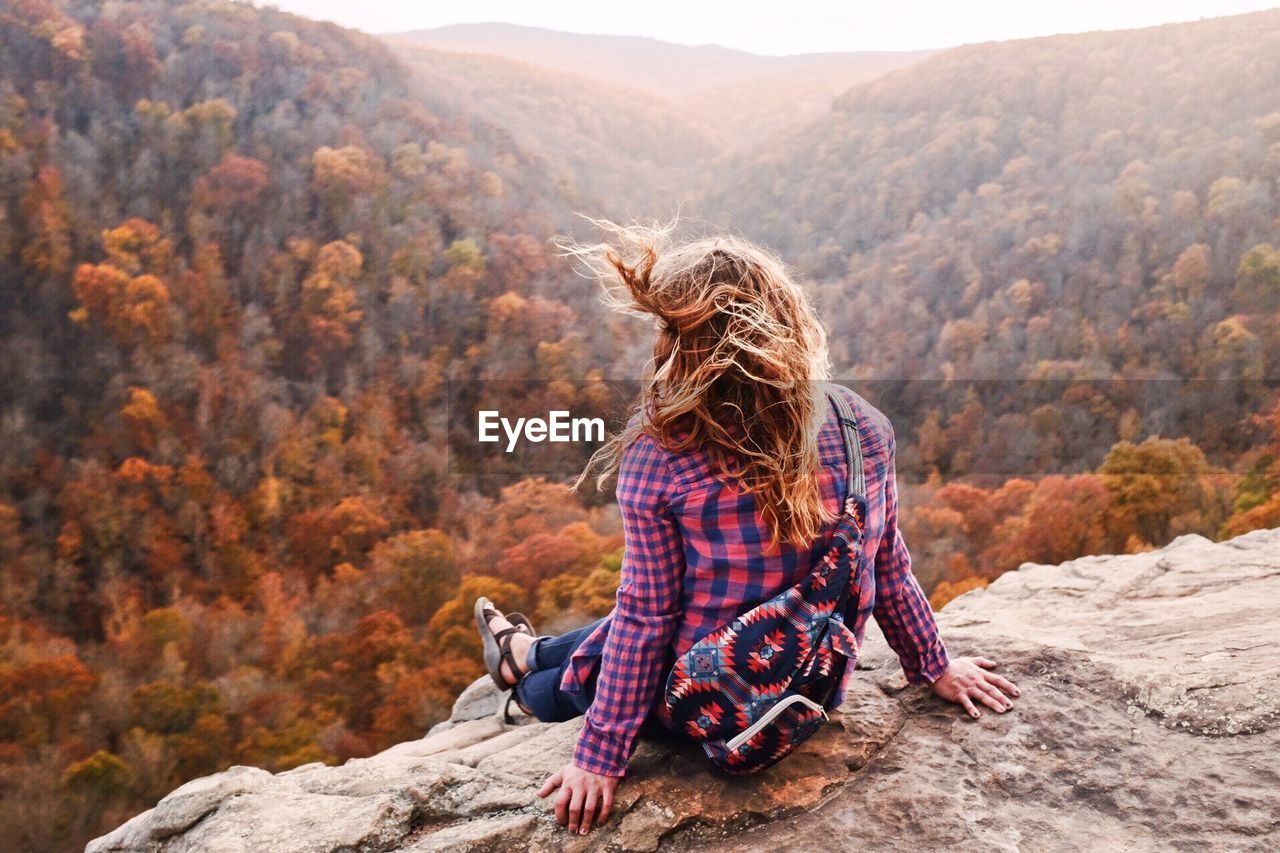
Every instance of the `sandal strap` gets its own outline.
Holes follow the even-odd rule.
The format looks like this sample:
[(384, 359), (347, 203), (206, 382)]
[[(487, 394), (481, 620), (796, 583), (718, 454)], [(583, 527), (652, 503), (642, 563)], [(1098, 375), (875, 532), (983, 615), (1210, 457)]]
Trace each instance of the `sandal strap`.
[(486, 606), (481, 610), (487, 624), (497, 617), (503, 617), (512, 623), (512, 627), (498, 632), (492, 632), (495, 639), (499, 640), (508, 633), (515, 632), (520, 633), (533, 634), (526, 617), (516, 612), (504, 614), (491, 606)]
[(517, 694), (516, 690), (512, 689), (509, 694), (503, 709), (504, 722), (510, 725), (515, 725), (515, 720), (510, 711), (510, 706), (514, 703), (526, 716), (535, 716), (532, 711), (521, 702)]
[(511, 647), (511, 637), (516, 634), (524, 633), (514, 626), (496, 632), (492, 632), (500, 653), (500, 663), (506, 663), (511, 671), (516, 677), (516, 684), (523, 676)]
[[(494, 638), (501, 646), (503, 639), (513, 634), (522, 633), (517, 627), (509, 627), (496, 632), (491, 632)], [(510, 641), (509, 640), (507, 644), (508, 646)]]
[(523, 677), (514, 655), (511, 650), (509, 639), (506, 643), (500, 645), (500, 651), (501, 661), (506, 663), (512, 672), (516, 677), (516, 684)]
[[(523, 676), (514, 654), (511, 649), (511, 636), (517, 634), (531, 634), (524, 624), (514, 624), (509, 627), (496, 631), (489, 629), (491, 634), (498, 646), (500, 661), (499, 668), (503, 662), (507, 664), (511, 672), (515, 674), (517, 684)], [(487, 625), (495, 618), (500, 617), (507, 618), (509, 622), (511, 617), (491, 606), (484, 606), (481, 611)], [(514, 690), (514, 684), (508, 688)]]
[[(505, 637), (513, 633), (522, 633), (522, 626), (514, 624), (510, 627), (496, 631), (489, 629), (495, 640), (501, 645), (501, 640)], [(481, 610), (487, 626), (495, 618), (501, 617), (506, 618), (510, 621), (509, 615), (505, 615), (492, 606), (486, 606)]]

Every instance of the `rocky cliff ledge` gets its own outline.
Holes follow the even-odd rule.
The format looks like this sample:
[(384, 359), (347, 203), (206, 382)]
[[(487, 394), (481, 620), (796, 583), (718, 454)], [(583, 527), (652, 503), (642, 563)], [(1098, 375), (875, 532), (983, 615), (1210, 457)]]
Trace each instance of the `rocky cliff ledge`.
[(460, 697), (452, 718), (423, 738), (335, 768), (314, 764), (277, 774), (243, 766), (185, 784), (151, 809), (89, 845), (88, 851), (318, 851), (767, 849), (872, 846), (926, 850), (963, 846), (989, 850), (1280, 849), (1280, 650), (1280, 530), (1258, 531), (1218, 545), (1191, 535), (1149, 554), (1082, 558), (1059, 566), (1029, 565), (951, 603), (939, 617), (952, 654), (983, 653), (1000, 661), (1023, 690), (1014, 711), (974, 719), (906, 682), (879, 637), (869, 643), (859, 680), (841, 714), (800, 752), (769, 773), (743, 781), (713, 776), (691, 752), (642, 743), (610, 824), (583, 839), (566, 836), (535, 792), (545, 777), (569, 757), (579, 723), (502, 725), (496, 695), (480, 681)]

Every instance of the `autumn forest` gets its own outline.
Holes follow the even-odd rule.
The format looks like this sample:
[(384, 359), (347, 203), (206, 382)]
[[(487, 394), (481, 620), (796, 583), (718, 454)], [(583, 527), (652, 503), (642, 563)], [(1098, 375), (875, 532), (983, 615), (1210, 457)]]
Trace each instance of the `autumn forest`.
[[(660, 64), (635, 44), (554, 43), (537, 30), (428, 31), (381, 38), (238, 2), (0, 0), (0, 835), (31, 851), (73, 849), (147, 807), (184, 781), (241, 763), (275, 770), (366, 755), (424, 733), (483, 670), (469, 605), (481, 592), (552, 631), (609, 612), (622, 559), (622, 531), (609, 493), (568, 493), (569, 474), (467, 478), (448, 464), (447, 394), (460, 383), (537, 379), (565, 407), (597, 382), (639, 377), (653, 330), (607, 311), (554, 248), (554, 235), (592, 236), (583, 217), (687, 217), (692, 227), (729, 229), (776, 249), (810, 288), (830, 332), (836, 375), (889, 414), (899, 436), (904, 535), (934, 607), (1025, 563), (1150, 549), (1188, 532), (1218, 539), (1280, 521), (1280, 11), (1139, 30), (977, 45), (923, 54), (844, 54), (800, 63), (671, 46)], [(708, 76), (641, 73), (677, 61), (706, 65)]]

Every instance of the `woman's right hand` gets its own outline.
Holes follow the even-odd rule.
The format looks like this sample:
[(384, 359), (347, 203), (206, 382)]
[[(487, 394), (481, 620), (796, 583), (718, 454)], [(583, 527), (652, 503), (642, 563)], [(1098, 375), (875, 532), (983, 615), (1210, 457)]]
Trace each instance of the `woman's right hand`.
[(981, 715), (973, 700), (978, 700), (1000, 714), (1012, 708), (1012, 701), (1004, 693), (1018, 697), (1020, 692), (1014, 683), (999, 675), (988, 671), (998, 665), (985, 657), (963, 657), (952, 659), (947, 672), (931, 684), (933, 691), (942, 698), (962, 705), (972, 717), (977, 718)]
[(555, 808), (558, 822), (571, 833), (585, 835), (595, 826), (603, 825), (608, 819), (612, 810), (614, 795), (621, 778), (602, 775), (583, 770), (571, 762), (548, 778), (537, 796), (544, 798), (559, 788)]

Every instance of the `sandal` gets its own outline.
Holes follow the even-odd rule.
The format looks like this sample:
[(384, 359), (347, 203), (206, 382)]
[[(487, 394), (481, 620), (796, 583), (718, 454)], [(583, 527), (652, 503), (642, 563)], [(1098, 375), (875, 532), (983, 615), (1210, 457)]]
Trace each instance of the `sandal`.
[(505, 614), (506, 619), (519, 630), (536, 638), (537, 634), (533, 626), (527, 618), (521, 613), (515, 612)]
[[(534, 713), (520, 701), (517, 689), (511, 688), (503, 713), (504, 721), (508, 724), (514, 724), (515, 720), (510, 710), (510, 706), (514, 702), (521, 711), (527, 716), (534, 717)], [(522, 613), (515, 612), (505, 614), (506, 619), (520, 631), (528, 634), (536, 639), (538, 635), (532, 624)]]
[(495, 632), (489, 628), (489, 622), (496, 617), (503, 616), (486, 597), (482, 596), (476, 600), (474, 611), (477, 627), (481, 635), (484, 647), (483, 657), (490, 676), (498, 690), (512, 690), (516, 683), (509, 682), (502, 676), (501, 667), (505, 661), (512, 673), (517, 675), (517, 684), (521, 672), (520, 668), (511, 649), (511, 636), (517, 633), (532, 633), (531, 627), (523, 616), (520, 616), (521, 624), (517, 624), (510, 616), (505, 616), (513, 625)]
[[(484, 659), (491, 678), (499, 690), (510, 691), (503, 709), (503, 719), (508, 724), (514, 724), (515, 720), (510, 710), (513, 700), (524, 714), (534, 716), (532, 711), (521, 702), (514, 684), (508, 683), (501, 675), (501, 663), (506, 662), (511, 671), (517, 674), (517, 684), (521, 673), (510, 648), (512, 634), (521, 633), (536, 637), (536, 632), (526, 616), (517, 612), (503, 614), (494, 607), (483, 595), (475, 603), (475, 617), (484, 645)], [(489, 629), (490, 619), (504, 614), (513, 627), (494, 632)]]

